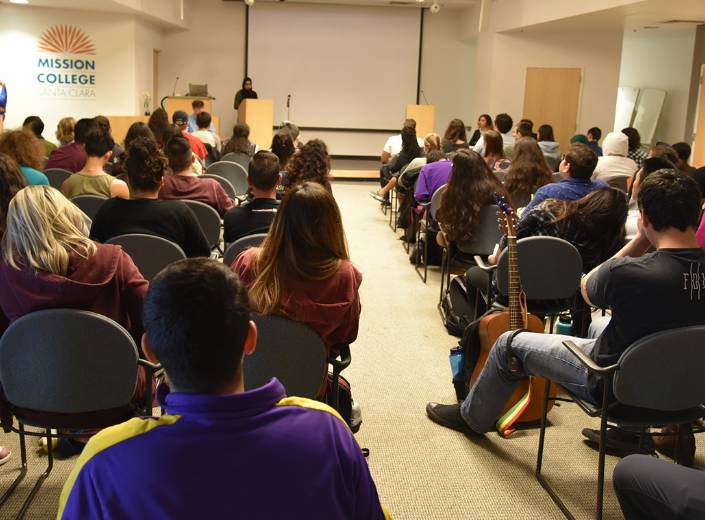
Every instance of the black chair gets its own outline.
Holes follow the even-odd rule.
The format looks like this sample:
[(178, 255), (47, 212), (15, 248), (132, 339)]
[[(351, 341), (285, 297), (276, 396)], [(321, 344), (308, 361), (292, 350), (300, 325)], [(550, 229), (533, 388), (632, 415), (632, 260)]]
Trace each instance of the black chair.
[(287, 395), (316, 399), (326, 376), (327, 357), (325, 345), (319, 335), (308, 326), (282, 317), (256, 315), (253, 319), (257, 325), (258, 333), (257, 347), (253, 354), (245, 357), (244, 364), (245, 389), (260, 387), (273, 377), (277, 377), (286, 389)]
[(248, 235), (240, 238), (231, 244), (229, 246), (226, 250), (223, 257), (223, 263), (228, 266), (232, 264), (239, 254), (250, 248), (259, 246), (264, 240), (268, 233), (255, 233), (257, 234)]
[(251, 158), (249, 154), (238, 152), (231, 152), (222, 156), (220, 160), (223, 161), (233, 162), (238, 164), (246, 171), (248, 170), (249, 164)]
[(217, 249), (222, 253), (219, 246), (221, 237), (221, 228), (222, 222), (219, 213), (211, 206), (205, 203), (198, 201), (186, 199), (180, 199), (192, 210), (198, 221), (211, 249)]
[(50, 168), (43, 171), (46, 176), (47, 176), (51, 187), (55, 188), (60, 190), (65, 180), (67, 180), (73, 173), (67, 170), (59, 168)]
[[(51, 429), (96, 430), (120, 423), (136, 415), (152, 414), (152, 384), (147, 384), (143, 407), (136, 407), (132, 404), (140, 364), (147, 370), (149, 383), (160, 367), (139, 358), (135, 342), (127, 331), (109, 318), (90, 312), (71, 309), (52, 309), (33, 312), (14, 321), (0, 339), (0, 381), (13, 415), (17, 420), (17, 426), (11, 429), (19, 434), (21, 463), (20, 473), (0, 499), (1, 508), (27, 474), (26, 436), (47, 437), (48, 456), (46, 469), (40, 476), (25, 500), (16, 518), (24, 516), (53, 467), (53, 438), (66, 436)], [(39, 432), (26, 430), (26, 427), (39, 428)]]
[(226, 179), (218, 175), (205, 173), (201, 175), (201, 178), (209, 178), (214, 180), (220, 184), (223, 188), (227, 195), (232, 199), (238, 198), (236, 192), (232, 184)]
[(92, 220), (95, 216), (102, 205), (108, 198), (91, 195), (78, 195), (70, 200), (87, 216)]
[[(705, 326), (694, 326), (663, 331), (639, 339), (626, 349), (615, 364), (605, 367), (600, 367), (571, 341), (564, 341), (563, 345), (576, 357), (576, 362), (586, 368), (592, 376), (598, 379), (602, 389), (601, 404), (597, 405), (580, 399), (566, 390), (570, 398), (590, 417), (600, 417), (600, 439), (599, 443), (596, 518), (601, 520), (603, 511), (605, 448), (605, 435), (608, 424), (640, 430), (644, 436), (647, 428), (676, 424), (681, 425), (690, 424), (705, 417), (705, 387), (702, 376), (705, 365)], [(550, 383), (545, 386), (544, 404), (535, 474), (538, 480), (567, 518), (575, 518), (541, 473), (546, 429), (546, 419), (550, 387)], [(611, 388), (615, 399), (609, 398)]]
[(415, 271), (425, 284), (427, 281), (429, 245), (429, 232), (439, 232), (435, 219), (436, 213), (440, 207), (443, 193), (448, 185), (441, 185), (433, 194), (429, 203), (421, 204), (423, 211), (417, 230), (416, 243), (417, 249), (420, 242), (421, 233), (427, 232), (424, 242), (423, 261), (423, 274), (421, 274), (420, 268), (421, 266), (418, 249), (415, 256)]
[(165, 267), (174, 262), (187, 258), (180, 246), (166, 239), (154, 235), (140, 234), (126, 234), (110, 238), (106, 243), (120, 245), (131, 258), (146, 280), (150, 281)]
[[(574, 245), (560, 238), (543, 236), (520, 238), (517, 243), (521, 284), (529, 305), (529, 312), (550, 316), (550, 330), (552, 330), (555, 320), (559, 313), (571, 307), (579, 287), (582, 270), (582, 257)], [(480, 267), (488, 272), (496, 271), (497, 295), (493, 293), (490, 275), (487, 290), (487, 304), (491, 303), (496, 307), (505, 307), (501, 302), (507, 300), (509, 289), (508, 258), (506, 247), (500, 254), (496, 266), (488, 266), (477, 256), (476, 261)]]
[[(479, 216), (479, 226), (472, 240), (463, 242), (453, 242), (447, 247), (443, 248), (443, 254), (441, 266), (441, 279), (440, 296), (439, 303), (442, 299), (445, 291), (450, 284), (452, 267), (460, 253), (466, 256), (481, 257), (487, 258), (493, 251), (495, 246), (500, 240), (502, 235), (498, 226), (497, 217), (498, 206), (493, 204), (483, 207)], [(468, 266), (467, 262), (462, 265), (465, 270)]]
[(247, 198), (249, 187), (247, 180), (247, 170), (237, 163), (221, 160), (221, 161), (214, 163), (207, 168), (206, 174), (217, 175), (226, 179), (231, 183), (236, 193), (236, 197), (242, 200)]

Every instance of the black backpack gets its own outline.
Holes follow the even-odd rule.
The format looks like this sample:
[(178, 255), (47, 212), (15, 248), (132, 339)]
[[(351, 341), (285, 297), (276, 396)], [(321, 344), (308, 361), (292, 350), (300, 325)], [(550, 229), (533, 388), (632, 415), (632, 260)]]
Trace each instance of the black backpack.
[(462, 337), (467, 327), (475, 315), (474, 304), (470, 299), (471, 298), (467, 286), (467, 281), (465, 275), (459, 275), (452, 279), (441, 301), (441, 311), (444, 325), (450, 334), (458, 337)]

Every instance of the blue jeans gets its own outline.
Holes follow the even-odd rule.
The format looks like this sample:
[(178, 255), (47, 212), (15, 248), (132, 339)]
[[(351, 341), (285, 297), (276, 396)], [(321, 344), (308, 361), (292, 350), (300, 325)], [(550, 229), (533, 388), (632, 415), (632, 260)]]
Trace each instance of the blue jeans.
[(518, 382), (525, 376), (541, 376), (565, 387), (580, 398), (593, 402), (595, 401), (590, 389), (588, 371), (561, 342), (571, 340), (588, 355), (591, 355), (597, 338), (608, 324), (609, 316), (595, 319), (590, 326), (587, 339), (554, 334), (522, 333), (513, 338), (512, 352), (521, 362), (521, 373), (513, 375), (508, 366), (506, 345), (511, 332), (507, 332), (498, 338), (478, 379), (461, 406), (461, 416), (473, 430), (479, 433), (484, 433), (493, 429), (499, 415), (514, 391)]

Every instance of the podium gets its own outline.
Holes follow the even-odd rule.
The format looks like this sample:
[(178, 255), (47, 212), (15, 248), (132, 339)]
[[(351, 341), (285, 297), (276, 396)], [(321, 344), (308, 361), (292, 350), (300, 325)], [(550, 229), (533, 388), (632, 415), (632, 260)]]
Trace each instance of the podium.
[(220, 134), (220, 122), (219, 117), (214, 114), (212, 108), (212, 102), (213, 98), (206, 96), (202, 97), (192, 96), (168, 96), (164, 105), (171, 123), (172, 119), (173, 113), (177, 111), (183, 111), (190, 115), (193, 113), (192, 102), (196, 100), (201, 100), (204, 104), (204, 111), (205, 111), (211, 114), (213, 123), (216, 128), (216, 133)]
[(269, 149), (271, 145), (273, 130), (274, 119), (273, 108), (273, 101), (270, 99), (243, 99), (238, 110), (238, 123), (245, 123), (249, 125), (250, 129), (250, 134), (249, 138), (250, 142), (257, 144), (260, 149)]
[(435, 128), (435, 105), (407, 105), (406, 112), (406, 119), (414, 119), (416, 122), (416, 133), (418, 137), (422, 138), (429, 133), (434, 132)]

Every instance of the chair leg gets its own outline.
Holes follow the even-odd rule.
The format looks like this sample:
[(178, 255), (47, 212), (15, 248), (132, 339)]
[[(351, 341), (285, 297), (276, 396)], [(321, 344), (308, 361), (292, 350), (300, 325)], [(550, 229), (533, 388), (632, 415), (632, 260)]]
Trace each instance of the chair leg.
[(428, 260), (429, 244), (429, 235), (428, 230), (427, 228), (426, 237), (426, 238), (424, 242), (424, 268), (423, 283), (427, 283)]
[(441, 269), (441, 279), (439, 300), (439, 304), (442, 302), (444, 294), (444, 288), (447, 270), (450, 268), (448, 260), (449, 254), (449, 248), (442, 248)]
[(19, 426), (20, 449), (21, 459), (21, 466), (19, 475), (15, 479), (10, 486), (0, 498), (0, 508), (4, 505), (7, 500), (13, 493), (21, 482), (26, 476), (28, 467), (27, 464), (26, 442), (24, 430), (24, 426), (20, 421)]
[(608, 389), (609, 385), (605, 384), (603, 385), (602, 408), (600, 430), (599, 448), (598, 469), (598, 484), (596, 504), (596, 520), (601, 520), (603, 515), (604, 474), (605, 470), (606, 435), (607, 427), (607, 412), (606, 405), (608, 397)]
[(544, 391), (544, 398), (541, 422), (538, 453), (537, 454), (537, 461), (535, 475), (538, 481), (554, 502), (569, 520), (575, 520), (575, 518), (568, 509), (560, 498), (541, 473), (542, 467), (546, 425), (547, 421), (548, 404), (550, 397), (550, 392), (551, 382), (547, 381)]
[(48, 478), (53, 468), (53, 446), (51, 429), (47, 427), (46, 431), (48, 450), (48, 455), (47, 468), (40, 476), (24, 502), (19, 512), (15, 518), (19, 520), (23, 519), (28, 510), (45, 480)]

